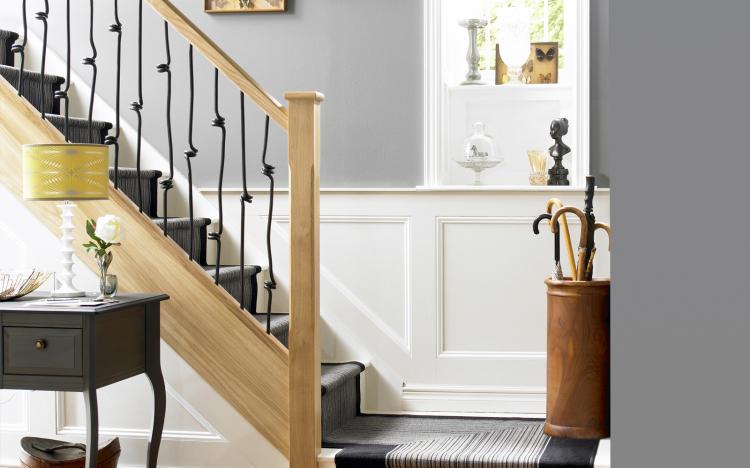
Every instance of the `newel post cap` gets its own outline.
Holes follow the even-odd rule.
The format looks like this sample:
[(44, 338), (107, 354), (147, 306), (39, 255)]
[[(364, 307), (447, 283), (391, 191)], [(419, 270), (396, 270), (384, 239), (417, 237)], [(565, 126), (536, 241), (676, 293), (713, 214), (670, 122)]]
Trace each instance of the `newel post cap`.
[(315, 91), (296, 91), (292, 92), (287, 92), (284, 96), (287, 101), (298, 100), (312, 100), (316, 102), (320, 102), (324, 101), (325, 97), (323, 94)]

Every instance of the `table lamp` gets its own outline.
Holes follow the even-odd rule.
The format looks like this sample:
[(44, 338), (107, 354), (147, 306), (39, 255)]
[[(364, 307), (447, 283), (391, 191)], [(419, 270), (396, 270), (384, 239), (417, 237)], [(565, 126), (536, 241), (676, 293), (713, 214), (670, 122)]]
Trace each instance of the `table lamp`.
[(70, 200), (103, 200), (108, 199), (109, 182), (108, 177), (108, 147), (104, 145), (63, 143), (65, 144), (38, 144), (24, 145), (22, 149), (23, 157), (23, 196), (24, 200), (45, 201), (64, 201), (59, 206), (62, 215), (61, 234), (62, 272), (59, 276), (59, 283), (52, 293), (53, 297), (67, 298), (84, 296), (85, 292), (77, 290), (73, 283), (74, 276), (73, 269), (74, 238), (73, 211), (76, 205)]

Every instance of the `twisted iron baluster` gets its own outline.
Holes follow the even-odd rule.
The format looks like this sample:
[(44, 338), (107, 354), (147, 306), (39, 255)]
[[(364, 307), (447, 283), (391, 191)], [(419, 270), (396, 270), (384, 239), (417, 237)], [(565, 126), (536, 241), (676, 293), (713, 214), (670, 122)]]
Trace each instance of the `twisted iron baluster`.
[(93, 29), (94, 25), (94, 0), (90, 0), (90, 21), (89, 40), (92, 52), (91, 56), (83, 59), (83, 64), (92, 67), (92, 81), (89, 105), (88, 118), (89, 140), (92, 143), (96, 143), (93, 131), (93, 111), (97, 77), (97, 69), (96, 60), (98, 53), (95, 45)]
[(241, 145), (242, 167), (242, 178), (243, 190), (240, 197), (241, 205), (241, 226), (240, 249), (240, 286), (241, 308), (248, 310), (248, 305), (245, 300), (245, 232), (246, 204), (252, 203), (253, 197), (249, 193), (247, 189), (246, 162), (246, 145), (244, 93), (240, 92), (241, 128)]
[(271, 243), (271, 232), (274, 206), (275, 184), (274, 175), (275, 167), (266, 162), (268, 144), (269, 126), (270, 119), (267, 114), (265, 120), (264, 140), (262, 158), (262, 167), (261, 171), (269, 180), (269, 206), (266, 230), (266, 243), (269, 271), (269, 280), (264, 283), (264, 287), (267, 292), (267, 323), (266, 329), (267, 333), (271, 334), (271, 311), (273, 292), (277, 286), (274, 273)]
[(26, 0), (23, 0), (22, 5), (23, 36), (23, 40), (21, 44), (14, 44), (11, 49), (12, 53), (20, 55), (20, 63), (18, 81), (18, 95), (22, 96), (22, 88), (25, 63), (25, 49), (27, 42), (28, 29), (27, 24), (27, 19)]
[(219, 114), (219, 73), (217, 68), (215, 68), (214, 79), (214, 103), (215, 117), (212, 121), (211, 125), (221, 130), (221, 144), (220, 167), (218, 185), (218, 197), (219, 219), (218, 230), (209, 234), (208, 238), (217, 242), (216, 266), (215, 284), (219, 285), (219, 276), (221, 264), (221, 237), (223, 233), (223, 183), (225, 162), (226, 142), (226, 137), (225, 118)]
[(170, 67), (171, 63), (171, 57), (168, 22), (164, 20), (164, 31), (167, 63), (158, 64), (157, 69), (158, 73), (166, 73), (167, 78), (166, 116), (168, 145), (169, 153), (169, 177), (160, 181), (160, 184), (164, 191), (163, 207), (164, 231), (166, 237), (168, 230), (168, 192), (173, 186), (174, 171), (172, 126), (171, 117), (172, 76)]
[(54, 96), (55, 99), (65, 101), (64, 128), (64, 134), (66, 142), (69, 142), (69, 98), (68, 94), (70, 87), (71, 54), (71, 40), (70, 29), (71, 25), (70, 8), (70, 0), (66, 0), (66, 48), (67, 52), (66, 65), (66, 71), (65, 88), (62, 90), (55, 91)]
[(186, 158), (188, 173), (189, 201), (190, 236), (189, 259), (194, 260), (194, 231), (193, 227), (194, 221), (193, 196), (192, 173), (192, 168), (191, 159), (197, 156), (198, 150), (193, 143), (194, 98), (194, 76), (193, 53), (193, 47), (191, 43), (189, 46), (189, 82), (190, 94), (189, 117), (189, 131), (188, 135), (189, 139), (189, 149), (184, 152)]
[(114, 146), (114, 170), (115, 174), (114, 181), (114, 187), (119, 189), (119, 157), (120, 117), (121, 89), (121, 68), (122, 46), (122, 24), (119, 18), (118, 0), (114, 0), (114, 11), (115, 23), (109, 26), (109, 31), (117, 34), (116, 84), (115, 97), (116, 101), (115, 134), (106, 136), (104, 143), (107, 145)]
[(48, 23), (47, 21), (49, 13), (49, 1), (45, 0), (44, 3), (45, 10), (42, 12), (37, 12), (35, 16), (37, 20), (40, 20), (43, 24), (43, 39), (42, 52), (41, 67), (40, 74), (41, 72), (40, 91), (41, 101), (40, 105), (41, 117), (46, 120), (46, 109), (45, 86), (46, 58), (48, 33)]
[(136, 158), (137, 185), (138, 195), (138, 202), (139, 212), (143, 213), (143, 203), (141, 173), (141, 157), (142, 135), (142, 117), (141, 112), (143, 108), (143, 94), (142, 71), (142, 65), (143, 59), (142, 55), (143, 31), (143, 1), (139, 0), (139, 10), (138, 17), (139, 21), (138, 28), (138, 101), (131, 102), (130, 109), (136, 112), (137, 116), (137, 135)]

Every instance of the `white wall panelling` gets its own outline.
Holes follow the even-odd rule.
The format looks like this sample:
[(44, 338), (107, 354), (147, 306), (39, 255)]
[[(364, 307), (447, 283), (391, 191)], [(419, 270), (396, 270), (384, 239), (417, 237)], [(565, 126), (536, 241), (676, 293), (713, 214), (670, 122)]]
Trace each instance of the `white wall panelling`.
[[(526, 188), (491, 190), (453, 188), (449, 190), (324, 190), (321, 197), (321, 312), (323, 316), (323, 359), (329, 361), (370, 360), (364, 385), (364, 410), (374, 412), (411, 411), (488, 412), (537, 414), (544, 411), (546, 348), (546, 299), (543, 279), (551, 273), (553, 260), (553, 238), (546, 225), (541, 236), (533, 236), (531, 224), (551, 196), (582, 207), (583, 191), (576, 189)], [(277, 193), (273, 234), (275, 267), (280, 286), (274, 297), (275, 311), (286, 309), (286, 280), (288, 273), (288, 195), (284, 191)], [(256, 248), (263, 245), (268, 193), (253, 189), (254, 202), (248, 209), (247, 245), (253, 246), (246, 259), (250, 263), (266, 264), (265, 253)], [(239, 192), (232, 189), (225, 192), (226, 260), (238, 263), (239, 203), (226, 203)], [(604, 237), (598, 237), (597, 274), (608, 275), (610, 266)], [(609, 220), (609, 190), (601, 190), (596, 195), (595, 206), (598, 219)], [(216, 190), (204, 189), (204, 196), (216, 203)], [(574, 237), (579, 231), (579, 223), (570, 220)]]

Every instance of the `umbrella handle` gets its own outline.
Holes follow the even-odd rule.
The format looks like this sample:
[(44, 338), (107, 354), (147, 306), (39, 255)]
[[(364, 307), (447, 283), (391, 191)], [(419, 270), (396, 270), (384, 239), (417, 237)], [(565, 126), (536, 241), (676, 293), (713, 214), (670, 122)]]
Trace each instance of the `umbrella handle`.
[[(562, 217), (563, 236), (565, 241), (569, 264), (571, 269), (571, 278), (577, 278), (577, 270), (575, 256), (572, 243), (568, 224), (566, 215)], [(552, 208), (556, 207), (559, 209), (564, 207), (564, 206), (561, 200), (557, 198), (552, 198), (547, 202), (546, 209), (547, 213), (552, 213)]]
[(587, 250), (589, 235), (589, 222), (587, 216), (580, 209), (570, 206), (566, 206), (559, 209), (554, 213), (550, 224), (552, 232), (557, 232), (559, 228), (559, 218), (567, 213), (571, 213), (579, 217), (581, 224), (581, 235), (579, 245), (579, 258), (577, 268), (577, 273), (575, 277), (577, 280), (581, 281), (585, 280), (587, 265)]
[(611, 252), (611, 227), (607, 224), (603, 223), (599, 223), (597, 222), (594, 229), (595, 231), (601, 229), (605, 231), (607, 233), (609, 242), (608, 248)]
[[(535, 235), (539, 235), (540, 233), (539, 225), (542, 220), (551, 220), (552, 215), (548, 213), (545, 213), (540, 215), (534, 220), (532, 228)], [(555, 233), (554, 237), (555, 239), (555, 259), (556, 265), (559, 264), (560, 256), (560, 237), (559, 233)]]

